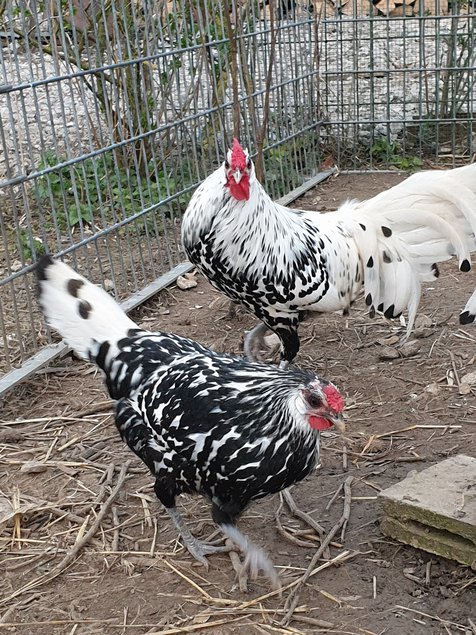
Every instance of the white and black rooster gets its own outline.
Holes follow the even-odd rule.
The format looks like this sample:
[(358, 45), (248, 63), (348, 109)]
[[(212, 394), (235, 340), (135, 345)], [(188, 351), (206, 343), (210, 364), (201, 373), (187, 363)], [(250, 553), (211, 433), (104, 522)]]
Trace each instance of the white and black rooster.
[(319, 460), (319, 431), (335, 425), (338, 430), (343, 430), (342, 411), (345, 402), (335, 386), (311, 373), (299, 370), (288, 371), (211, 351), (191, 340), (171, 334), (141, 330), (104, 290), (94, 285), (63, 263), (45, 255), (37, 264), (40, 305), (48, 324), (60, 333), (70, 347), (80, 356), (98, 365), (103, 372), (110, 397), (116, 401), (116, 424), (124, 441), (147, 466), (155, 479), (155, 493), (170, 515), (190, 553), (202, 563), (207, 564), (205, 556), (226, 548), (199, 542), (188, 530), (176, 507), (176, 496), (182, 493), (195, 492), (211, 500), (213, 518), (225, 536), (231, 539), (246, 555), (242, 571), (255, 577), (260, 569), (276, 584), (278, 579), (274, 567), (262, 549), (254, 545), (237, 528), (235, 522), (249, 502), (284, 489), (308, 476)]
[[(471, 253), (476, 247), (476, 164), (450, 170), (420, 172), (366, 202), (347, 201), (337, 211), (324, 214), (287, 208), (272, 201), (256, 178), (253, 164), (248, 154), (235, 139), (226, 161), (197, 188), (184, 215), (182, 226), (182, 241), (188, 257), (215, 287), (256, 315), (262, 321), (245, 337), (245, 353), (252, 359), (257, 359), (266, 327), (275, 332), (281, 340), (282, 366), (293, 360), (299, 349), (298, 325), (308, 311), (326, 312), (347, 311), (362, 289), (371, 314), (378, 310), (390, 318), (408, 310), (407, 335), (411, 332), (420, 298), (421, 283), (438, 277), (437, 264), (457, 255), (461, 272), (471, 269)], [(476, 313), (476, 291), (460, 315), (460, 323), (467, 324), (474, 320)]]

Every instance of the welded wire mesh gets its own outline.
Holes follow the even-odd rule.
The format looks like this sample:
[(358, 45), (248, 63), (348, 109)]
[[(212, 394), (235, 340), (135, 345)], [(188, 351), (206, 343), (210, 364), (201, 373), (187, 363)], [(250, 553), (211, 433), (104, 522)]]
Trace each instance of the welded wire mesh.
[(269, 90), (269, 123), (264, 144), (265, 184), (272, 197), (281, 196), (318, 172), (321, 164), (364, 169), (370, 166), (418, 167), (421, 158), (469, 160), (475, 149), (474, 111), (475, 101), (475, 17), (473, 4), (445, 4), (393, 6), (390, 0), (309, 0), (226, 2), (219, 0), (49, 0), (14, 0), (0, 4), (0, 346), (0, 373), (16, 368), (50, 341), (37, 312), (31, 269), (39, 253), (65, 254), (68, 261), (123, 301), (184, 260), (179, 237), (180, 219), (193, 188), (222, 161), (233, 132), (232, 53), (225, 7), (233, 7), (229, 22), (236, 33), (241, 140), (255, 153)]
[[(77, 268), (124, 300), (184, 259), (179, 240), (179, 224), (189, 196), (198, 183), (221, 162), (232, 137), (231, 54), (223, 3), (215, 0), (163, 2), (124, 0), (110, 3), (57, 0), (48, 3), (20, 0), (9, 3), (3, 8), (0, 91), (1, 137), (0, 177), (1, 199), (1, 283), (0, 338), (3, 357), (0, 370), (7, 371), (20, 364), (48, 340), (37, 311), (31, 272), (33, 262), (43, 251), (66, 254)], [(317, 128), (316, 71), (312, 66), (314, 17), (309, 13), (297, 19), (276, 23), (276, 60), (271, 77), (272, 132), (266, 142), (269, 165), (269, 185), (275, 197), (286, 192), (319, 169), (315, 138), (303, 148), (300, 136)], [(252, 1), (230, 17), (237, 24), (242, 137), (252, 150), (263, 114), (264, 94), (271, 50), (269, 13)]]
[(365, 16), (358, 0), (339, 7), (326, 3), (321, 6), (320, 43), (322, 113), (326, 120), (321, 133), (322, 144), (340, 165), (359, 169), (385, 164), (408, 169), (421, 167), (423, 158), (447, 165), (463, 161), (471, 161), (476, 151), (476, 127), (474, 123), (476, 108), (476, 3), (440, 0), (402, 4), (381, 0), (370, 5)]

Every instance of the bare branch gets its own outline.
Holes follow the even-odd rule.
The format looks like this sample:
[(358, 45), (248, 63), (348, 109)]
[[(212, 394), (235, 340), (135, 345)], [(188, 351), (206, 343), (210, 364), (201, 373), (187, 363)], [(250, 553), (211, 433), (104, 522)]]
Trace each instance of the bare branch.
[(255, 162), (256, 174), (258, 181), (264, 181), (264, 167), (263, 150), (269, 117), (269, 106), (271, 87), (277, 37), (277, 32), (275, 20), (275, 7), (273, 2), (269, 2), (269, 19), (271, 34), (270, 49), (265, 88), (263, 111), (263, 118), (258, 132), (257, 141), (257, 154)]
[[(238, 77), (237, 50), (237, 44), (236, 33), (239, 28), (239, 17), (240, 13), (236, 4), (236, 0), (231, 0), (231, 7), (229, 0), (224, 0), (224, 14), (226, 27), (230, 45), (230, 61), (232, 74), (231, 77), (232, 81), (233, 103), (233, 133), (235, 138), (239, 139), (240, 135), (240, 118), (239, 95)], [(234, 30), (231, 21), (231, 14), (232, 10), (235, 17), (235, 27)]]

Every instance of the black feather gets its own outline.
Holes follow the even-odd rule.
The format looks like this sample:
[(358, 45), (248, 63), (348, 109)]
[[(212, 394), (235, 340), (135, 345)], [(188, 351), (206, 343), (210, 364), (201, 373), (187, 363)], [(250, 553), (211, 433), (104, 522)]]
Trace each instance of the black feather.
[(35, 269), (36, 274), (38, 281), (47, 280), (46, 271), (54, 262), (53, 258), (49, 255), (44, 255), (39, 258), (36, 264)]
[(461, 264), (460, 269), (462, 272), (466, 272), (470, 271), (471, 267), (471, 263), (466, 259), (464, 259)]
[(460, 314), (459, 319), (460, 324), (464, 325), (473, 323), (475, 319), (475, 315), (471, 314), (469, 311), (465, 311)]

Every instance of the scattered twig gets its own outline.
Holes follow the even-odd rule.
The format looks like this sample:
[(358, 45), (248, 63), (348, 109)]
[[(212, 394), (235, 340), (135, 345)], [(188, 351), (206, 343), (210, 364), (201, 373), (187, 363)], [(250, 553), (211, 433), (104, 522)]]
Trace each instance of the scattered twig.
[(236, 604), (237, 601), (220, 598), (213, 597), (199, 585), (173, 565), (168, 560), (164, 560), (165, 564), (180, 577), (196, 590), (209, 602), (213, 604), (228, 605), (232, 604)]
[(343, 483), (341, 483), (327, 504), (325, 508), (325, 511), (328, 511), (336, 499), (343, 488)]
[(317, 628), (322, 628), (327, 629), (334, 628), (334, 624), (326, 621), (315, 618), (310, 617), (303, 615), (299, 615), (295, 613), (293, 615), (293, 621), (299, 622), (311, 625)]
[(263, 150), (266, 134), (269, 116), (269, 104), (276, 46), (277, 36), (277, 26), (275, 20), (275, 3), (269, 2), (269, 19), (271, 34), (267, 72), (266, 77), (263, 110), (263, 118), (257, 133), (257, 153), (255, 161), (255, 167), (257, 179), (263, 183), (264, 177), (264, 165)]
[(354, 476), (348, 476), (344, 483), (344, 508), (340, 519), (329, 532), (319, 548), (314, 555), (305, 573), (298, 580), (295, 587), (286, 600), (285, 607), (287, 611), (280, 623), (284, 626), (288, 624), (297, 605), (299, 592), (302, 587), (307, 581), (312, 573), (318, 561), (321, 557), (324, 551), (329, 545), (331, 541), (340, 529), (344, 529), (350, 516), (351, 494), (351, 485), (354, 479)]
[(415, 424), (417, 425), (407, 426), (407, 427), (379, 434), (374, 436), (375, 439), (378, 439), (408, 431), (419, 429), (460, 429), (463, 427), (460, 425), (451, 425), (429, 424)]
[(455, 356), (454, 358), (454, 354), (450, 349), (449, 353), (450, 357), (455, 380), (458, 387), (459, 388), (461, 384), (459, 377), (458, 371), (456, 365)]
[[(230, 52), (231, 74), (233, 101), (233, 133), (235, 138), (240, 139), (240, 113), (239, 94), (238, 79), (239, 77), (237, 59), (237, 44), (236, 31), (239, 27), (237, 21), (240, 13), (237, 6), (236, 0), (231, 0), (231, 7), (230, 0), (224, 0), (224, 15), (227, 34), (230, 44)], [(231, 23), (231, 16), (232, 10), (235, 16), (235, 31)]]
[(118, 551), (119, 539), (119, 521), (117, 511), (117, 507), (113, 505), (112, 508), (112, 519), (114, 530), (113, 537), (111, 543), (111, 551)]
[(193, 624), (186, 626), (168, 628), (164, 630), (156, 631), (148, 631), (147, 635), (178, 635), (184, 633), (194, 633), (195, 631), (209, 629), (213, 627), (219, 626), (236, 622), (244, 619), (247, 616), (239, 616), (232, 619), (228, 619), (218, 620), (211, 622), (207, 622), (203, 624)]
[(18, 589), (8, 597), (0, 600), (0, 605), (4, 605), (25, 592), (43, 585), (59, 576), (76, 558), (81, 550), (91, 541), (99, 528), (110, 507), (117, 496), (125, 481), (128, 468), (131, 461), (127, 461), (121, 468), (116, 485), (107, 499), (103, 504), (89, 530), (76, 541), (74, 545), (64, 558), (47, 574), (45, 574)]
[(425, 578), (425, 584), (428, 588), (431, 584), (431, 571), (432, 561), (430, 560), (426, 563)]
[(459, 623), (444, 619), (436, 615), (432, 615), (412, 608), (399, 605), (395, 605), (395, 609), (397, 609), (413, 613), (432, 620), (439, 622), (439, 623), (457, 627), (463, 629), (464, 629), (464, 625)]
[(283, 502), (281, 497), (280, 499), (280, 503), (276, 511), (275, 516), (276, 525), (279, 533), (287, 540), (292, 543), (298, 546), (303, 547), (314, 547), (313, 543), (308, 540), (302, 540), (291, 533), (284, 527), (281, 521), (281, 511), (283, 507)]
[(292, 515), (302, 520), (308, 524), (317, 534), (322, 541), (325, 531), (323, 527), (307, 513), (299, 509), (296, 504), (289, 490), (285, 488), (281, 493), (282, 498), (286, 503)]
[(111, 399), (107, 399), (109, 400), (102, 401), (92, 405), (89, 407), (77, 413), (78, 418), (84, 417), (104, 412), (109, 411), (113, 412), (114, 408), (114, 404)]

